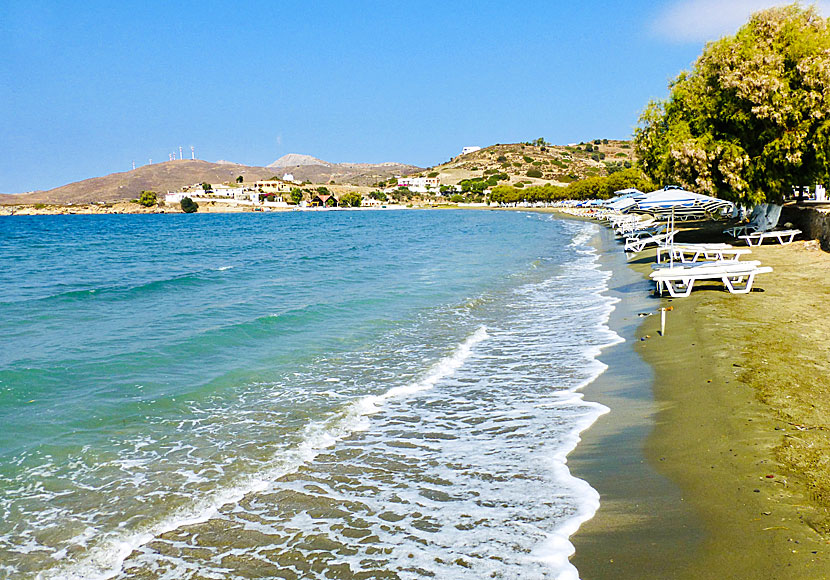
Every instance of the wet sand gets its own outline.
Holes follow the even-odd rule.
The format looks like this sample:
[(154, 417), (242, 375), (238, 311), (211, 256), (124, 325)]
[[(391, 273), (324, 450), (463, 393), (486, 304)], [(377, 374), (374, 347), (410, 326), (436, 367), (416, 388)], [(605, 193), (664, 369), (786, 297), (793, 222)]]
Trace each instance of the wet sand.
[[(583, 580), (641, 578), (830, 579), (830, 372), (830, 258), (814, 241), (754, 248), (751, 257), (776, 270), (758, 277), (752, 294), (732, 296), (719, 284), (700, 283), (688, 298), (669, 299), (651, 296), (652, 285), (646, 280), (654, 252), (645, 252), (627, 264), (610, 231), (603, 229), (599, 242), (606, 266), (613, 269), (610, 294), (621, 299), (609, 323), (627, 341), (606, 350), (600, 358), (610, 369), (585, 390), (585, 398), (606, 404), (613, 410), (582, 435), (584, 439), (568, 459), (572, 473), (589, 481), (601, 494), (601, 509), (572, 539), (577, 551), (572, 559)], [(668, 305), (666, 336), (659, 336), (659, 307)]]

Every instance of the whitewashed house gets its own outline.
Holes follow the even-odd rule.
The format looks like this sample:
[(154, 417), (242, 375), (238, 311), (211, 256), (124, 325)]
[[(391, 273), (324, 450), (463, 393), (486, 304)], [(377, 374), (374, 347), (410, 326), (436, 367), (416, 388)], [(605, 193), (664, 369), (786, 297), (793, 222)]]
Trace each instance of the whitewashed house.
[(411, 191), (417, 193), (428, 193), (433, 190), (438, 190), (440, 186), (440, 182), (438, 177), (398, 177), (397, 187), (406, 187)]
[(461, 155), (466, 155), (466, 154), (475, 152), (481, 150), (481, 146), (467, 146), (462, 148), (462, 152)]

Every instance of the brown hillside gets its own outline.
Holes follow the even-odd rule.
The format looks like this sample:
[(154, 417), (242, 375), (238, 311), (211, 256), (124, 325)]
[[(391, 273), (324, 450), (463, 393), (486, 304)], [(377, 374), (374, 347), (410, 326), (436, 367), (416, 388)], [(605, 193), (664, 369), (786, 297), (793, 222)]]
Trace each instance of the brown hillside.
[(93, 178), (65, 185), (51, 190), (13, 195), (0, 195), (0, 204), (26, 204), (43, 203), (54, 204), (110, 202), (137, 198), (144, 189), (161, 193), (178, 190), (185, 185), (204, 182), (215, 184), (233, 182), (241, 175), (246, 182), (269, 178), (273, 176), (282, 177), (284, 173), (292, 173), (297, 180), (307, 180), (313, 183), (327, 184), (333, 181), (339, 184), (367, 185), (398, 175), (405, 175), (421, 169), (415, 166), (400, 164), (337, 164), (275, 168), (257, 167), (225, 163), (212, 163), (200, 160), (178, 160), (143, 166), (131, 171)]
[[(565, 185), (575, 180), (593, 176), (606, 176), (610, 166), (625, 167), (626, 162), (633, 164), (634, 156), (630, 141), (608, 140), (596, 140), (592, 142), (571, 146), (545, 145), (540, 146), (526, 143), (506, 144), (497, 144), (466, 155), (460, 155), (443, 164), (422, 171), (419, 175), (431, 175), (437, 173), (441, 184), (453, 185), (463, 180), (495, 173), (506, 173), (510, 179), (501, 182), (512, 185), (522, 181), (527, 185), (550, 183), (557, 185)], [(541, 171), (542, 177), (530, 177), (526, 174), (530, 170)]]

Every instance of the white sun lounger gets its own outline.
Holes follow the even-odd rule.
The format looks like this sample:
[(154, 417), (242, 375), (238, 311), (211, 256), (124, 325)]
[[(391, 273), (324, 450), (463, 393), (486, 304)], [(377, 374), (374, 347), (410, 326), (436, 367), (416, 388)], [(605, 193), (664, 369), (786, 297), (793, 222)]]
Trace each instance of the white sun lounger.
[(664, 246), (670, 244), (677, 231), (670, 231), (672, 232), (654, 234), (641, 237), (627, 237), (625, 242), (624, 251), (627, 252), (640, 252), (646, 247), (650, 245)]
[(616, 227), (616, 231), (617, 235), (624, 235), (630, 232), (639, 231), (651, 228), (656, 222), (652, 219), (648, 219), (644, 220), (636, 220), (622, 223)]
[(744, 262), (731, 260), (711, 263), (705, 263), (683, 267), (662, 268), (654, 271), (650, 275), (657, 285), (657, 291), (661, 296), (664, 287), (672, 297), (685, 297), (689, 296), (696, 281), (701, 280), (721, 280), (730, 293), (737, 294), (750, 293), (756, 275), (773, 271), (771, 267), (761, 267), (757, 261)]
[[(675, 244), (672, 246), (662, 246), (657, 248), (657, 262), (660, 263), (665, 260), (671, 259), (683, 263), (693, 263), (702, 260), (710, 261), (715, 260), (737, 260), (743, 255), (751, 253), (748, 248), (735, 248), (728, 244)], [(664, 258), (664, 254), (668, 256)]]
[(745, 240), (748, 246), (760, 246), (766, 238), (772, 238), (777, 239), (778, 243), (783, 245), (788, 244), (793, 242), (795, 236), (801, 233), (801, 230), (795, 229), (790, 230), (784, 230), (760, 232), (739, 236), (740, 238)]

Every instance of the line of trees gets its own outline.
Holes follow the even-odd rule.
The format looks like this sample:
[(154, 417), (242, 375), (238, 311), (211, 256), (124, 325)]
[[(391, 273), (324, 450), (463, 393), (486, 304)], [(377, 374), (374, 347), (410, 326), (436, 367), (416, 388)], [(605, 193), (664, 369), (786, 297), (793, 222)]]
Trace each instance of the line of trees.
[(566, 186), (558, 186), (551, 184), (519, 188), (507, 185), (499, 185), (491, 189), (490, 198), (491, 202), (507, 204), (525, 202), (550, 202), (568, 199), (607, 199), (613, 196), (615, 191), (630, 188), (635, 188), (646, 192), (656, 189), (655, 185), (648, 179), (642, 171), (636, 168), (632, 168), (615, 172), (605, 177), (591, 177), (572, 182)]

